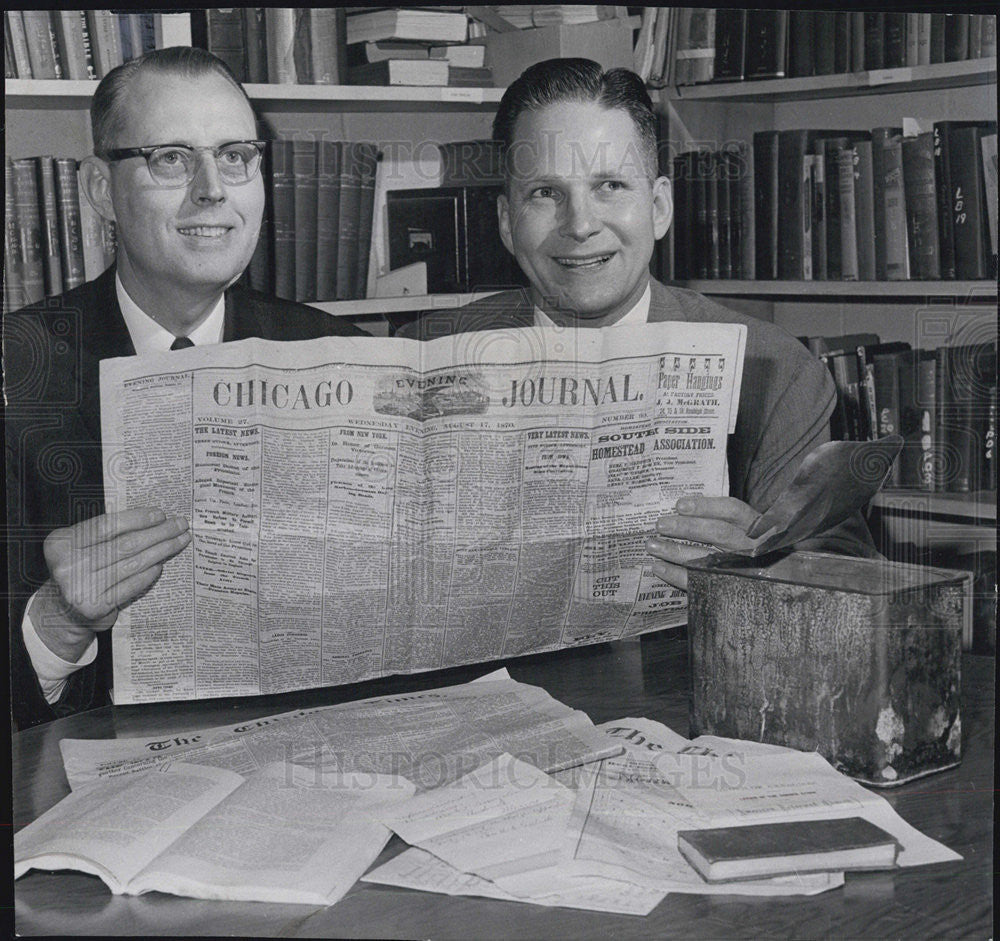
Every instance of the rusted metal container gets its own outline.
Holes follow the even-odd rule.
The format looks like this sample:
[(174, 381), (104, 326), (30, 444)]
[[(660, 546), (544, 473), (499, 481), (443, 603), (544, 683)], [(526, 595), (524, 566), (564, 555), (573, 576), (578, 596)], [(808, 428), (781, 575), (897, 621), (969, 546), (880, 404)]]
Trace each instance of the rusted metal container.
[(772, 560), (716, 553), (693, 562), (688, 567), (690, 661), (692, 681), (691, 735), (714, 734), (818, 751), (841, 771), (865, 783), (887, 787), (959, 764), (961, 751), (960, 664), (964, 595), (962, 574), (925, 567), (812, 552), (791, 552)]

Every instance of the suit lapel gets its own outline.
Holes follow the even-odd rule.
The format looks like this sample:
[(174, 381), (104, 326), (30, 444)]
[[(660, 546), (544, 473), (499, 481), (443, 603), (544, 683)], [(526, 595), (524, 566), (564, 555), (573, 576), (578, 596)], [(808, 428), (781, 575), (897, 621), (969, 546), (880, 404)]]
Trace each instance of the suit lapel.
[(257, 306), (246, 293), (237, 289), (230, 289), (225, 292), (223, 343), (253, 337), (272, 339), (268, 322), (260, 317)]

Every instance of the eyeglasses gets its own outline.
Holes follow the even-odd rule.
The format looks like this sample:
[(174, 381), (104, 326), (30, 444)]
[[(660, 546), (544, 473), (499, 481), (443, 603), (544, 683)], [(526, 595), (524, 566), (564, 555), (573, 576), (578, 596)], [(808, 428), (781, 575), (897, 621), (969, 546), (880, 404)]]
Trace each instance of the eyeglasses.
[(267, 142), (262, 140), (229, 141), (216, 147), (194, 147), (184, 144), (166, 144), (108, 150), (105, 159), (117, 161), (140, 156), (145, 158), (152, 179), (161, 187), (178, 188), (191, 184), (197, 173), (197, 154), (202, 153), (212, 153), (221, 180), (228, 185), (240, 185), (248, 183), (257, 176)]

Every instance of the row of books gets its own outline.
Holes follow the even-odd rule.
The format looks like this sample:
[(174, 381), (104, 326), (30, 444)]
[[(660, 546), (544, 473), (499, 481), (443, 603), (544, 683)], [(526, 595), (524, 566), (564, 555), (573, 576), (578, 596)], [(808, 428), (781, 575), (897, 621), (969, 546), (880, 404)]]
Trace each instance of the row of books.
[(158, 13), (117, 13), (107, 10), (36, 10), (9, 11), (4, 14), (5, 78), (97, 80), (122, 63), (154, 49), (178, 45), (192, 45), (190, 14)]
[(304, 138), (272, 140), (265, 174), (267, 183), (267, 217), (246, 276), (251, 287), (284, 298), (302, 301), (348, 300), (366, 297), (374, 205), (374, 195), (379, 149), (374, 143)]
[(635, 49), (635, 70), (653, 87), (792, 77), (799, 77), (900, 68), (996, 56), (996, 19), (995, 15), (959, 13), (839, 12), (835, 11), (645, 7)]
[(755, 132), (752, 147), (754, 191), (754, 277), (759, 280), (974, 280), (997, 276), (997, 122), (942, 121), (934, 123), (904, 119), (903, 127), (879, 127), (870, 131), (800, 129)]
[(63, 157), (39, 156), (5, 161), (5, 234), (4, 309), (10, 311), (66, 291), (96, 277), (110, 265), (115, 255), (115, 224), (99, 216), (80, 191), (76, 159)]
[(890, 486), (941, 492), (977, 492), (997, 489), (996, 433), (997, 391), (997, 341), (938, 347), (933, 350), (914, 349), (906, 342), (880, 343), (876, 334), (857, 334), (844, 336), (800, 338), (828, 367), (837, 389), (838, 403), (831, 421), (831, 437), (844, 440), (872, 440), (895, 433), (904, 436), (904, 449), (891, 470)]

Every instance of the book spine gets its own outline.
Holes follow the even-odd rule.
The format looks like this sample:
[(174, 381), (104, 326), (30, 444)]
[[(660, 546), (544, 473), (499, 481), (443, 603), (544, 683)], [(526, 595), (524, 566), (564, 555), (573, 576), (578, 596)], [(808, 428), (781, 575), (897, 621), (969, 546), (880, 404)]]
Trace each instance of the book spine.
[(814, 32), (816, 12), (809, 10), (792, 10), (789, 15), (788, 73), (790, 77), (808, 77), (814, 74)]
[(930, 60), (931, 64), (938, 64), (945, 62), (945, 35), (946, 15), (942, 13), (931, 13), (931, 20), (930, 49)]
[(851, 14), (844, 12), (837, 12), (835, 16), (834, 29), (834, 72), (838, 74), (850, 72), (852, 49), (852, 40), (851, 33), (852, 23)]
[(45, 297), (45, 287), (41, 217), (39, 211), (39, 198), (35, 162), (30, 158), (13, 161), (13, 170), (22, 267), (22, 284), (25, 304), (37, 303)]
[(60, 11), (53, 13), (57, 39), (65, 77), (72, 80), (86, 80), (92, 77), (88, 68), (88, 52), (85, 41), (85, 14), (81, 11)]
[(718, 181), (718, 166), (717, 155), (711, 152), (705, 152), (705, 159), (706, 227), (705, 231), (708, 251), (708, 278), (715, 280), (721, 278), (720, 211)]
[(257, 243), (246, 271), (246, 277), (251, 289), (269, 294), (274, 294), (273, 255), (273, 187), (272, 156), (271, 149), (267, 148), (264, 154), (260, 172), (264, 182), (265, 202)]
[(760, 10), (750, 9), (747, 15), (747, 47), (746, 78), (751, 79), (785, 77), (788, 45), (788, 10)]
[(343, 146), (339, 141), (320, 141), (318, 156), (317, 183), (317, 300), (336, 299), (336, 283), (339, 215), (341, 150)]
[(345, 142), (343, 146), (341, 165), (336, 286), (338, 300), (350, 300), (356, 297), (356, 273), (358, 265), (358, 246), (361, 169), (358, 142)]
[(968, 59), (969, 25), (969, 14), (946, 14), (944, 28), (944, 61), (962, 61)]
[(886, 261), (886, 280), (906, 280), (910, 278), (907, 238), (906, 212), (902, 163), (902, 136), (894, 134), (882, 140), (882, 167)]
[[(877, 416), (877, 429), (878, 437), (902, 433), (900, 412), (899, 369), (900, 358), (907, 353), (894, 353), (873, 357), (875, 380), (875, 397)], [(893, 487), (902, 487), (902, 457), (897, 457), (891, 468), (889, 481)]]
[(996, 36), (997, 18), (995, 15), (984, 15), (982, 19), (982, 27), (981, 48), (980, 53), (982, 58), (995, 57), (997, 54), (997, 40)]
[(729, 279), (733, 278), (732, 257), (732, 220), (731, 216), (732, 200), (727, 162), (723, 153), (719, 152), (715, 156), (715, 169), (717, 216), (719, 279)]
[(818, 11), (814, 14), (812, 38), (813, 42), (814, 75), (825, 75), (834, 74), (835, 68), (835, 56), (836, 12)]
[[(812, 248), (813, 276), (815, 280), (826, 280), (828, 276), (827, 224), (826, 219), (826, 189), (825, 162), (821, 153), (811, 156), (812, 187), (811, 200), (812, 224)], [(821, 148), (821, 142), (816, 142), (816, 146)]]
[(828, 353), (821, 353), (819, 358), (831, 375), (836, 391), (836, 399), (835, 406), (830, 419), (830, 435), (832, 440), (849, 440), (847, 408), (846, 403), (846, 396), (844, 391), (845, 377), (841, 371), (839, 375), (835, 362), (836, 356)]
[(760, 280), (775, 280), (778, 276), (779, 190), (778, 178), (779, 148), (779, 132), (775, 131), (754, 132), (753, 141), (754, 206), (754, 261), (755, 277)]
[(885, 20), (886, 14), (882, 12), (865, 12), (864, 17), (864, 35), (865, 39), (864, 54), (864, 68), (868, 71), (878, 70), (885, 67), (884, 51), (885, 47), (886, 27)]
[(926, 440), (923, 419), (925, 414), (919, 388), (918, 370), (923, 354), (919, 349), (899, 354), (898, 359), (899, 432), (905, 440), (900, 459), (900, 486), (923, 489), (926, 476), (923, 465), (924, 448), (931, 443), (931, 417), (927, 417)]
[[(778, 248), (778, 278), (785, 280), (801, 280), (806, 278), (806, 262), (804, 238), (806, 228), (806, 209), (809, 205), (810, 193), (804, 190), (807, 164), (804, 159), (806, 155), (807, 132), (791, 130), (778, 132), (778, 183), (779, 199), (778, 226), (781, 236)], [(808, 268), (811, 274), (811, 248), (810, 244)], [(811, 206), (809, 212), (810, 218), (808, 227), (811, 232)]]
[(980, 136), (983, 173), (985, 204), (987, 209), (988, 253), (991, 257), (993, 277), (997, 277), (998, 233), (998, 177), (997, 148), (997, 132), (994, 128), (985, 132)]
[(875, 440), (878, 436), (878, 418), (875, 394), (875, 377), (874, 364), (867, 357), (866, 349), (863, 345), (858, 347), (857, 351), (862, 409), (866, 435), (866, 440)]
[(246, 58), (246, 38), (244, 32), (244, 12), (238, 8), (215, 9), (206, 9), (207, 49), (226, 64), (240, 83), (248, 82)]
[(704, 280), (709, 277), (710, 267), (710, 251), (711, 235), (709, 209), (709, 167), (706, 153), (699, 150), (696, 154), (696, 171), (692, 181), (693, 200), (694, 236), (694, 253), (692, 259), (697, 278)]
[(746, 10), (720, 8), (716, 11), (715, 30), (715, 65), (713, 77), (715, 81), (742, 81), (745, 76), (745, 56)]
[(244, 34), (246, 47), (247, 79), (249, 83), (263, 84), (268, 81), (266, 32), (265, 19), (265, 10), (261, 8), (244, 8), (242, 12), (244, 17)]
[(132, 51), (133, 58), (139, 57), (146, 51), (145, 47), (145, 32), (143, 26), (142, 14), (137, 14), (131, 13), (122, 19), (127, 19), (127, 23)]
[(739, 280), (745, 277), (743, 263), (744, 214), (743, 191), (741, 183), (741, 169), (744, 163), (746, 148), (744, 144), (738, 143), (735, 150), (725, 150), (722, 155), (725, 169), (725, 176), (729, 193), (729, 264), (730, 278)]
[(885, 12), (884, 17), (884, 33), (883, 68), (891, 69), (906, 66), (906, 13)]
[(360, 163), (358, 223), (358, 242), (357, 263), (355, 273), (355, 298), (366, 298), (367, 292), (374, 210), (374, 198), (379, 155), (376, 145), (371, 143), (360, 143), (358, 147)]
[(936, 372), (936, 357), (932, 351), (921, 355), (916, 364), (916, 381), (917, 403), (920, 410), (921, 448), (920, 485), (922, 489), (932, 491), (936, 490), (939, 445), (935, 438), (936, 393), (937, 389)]
[(119, 37), (119, 45), (123, 62), (130, 61), (135, 55), (132, 46), (132, 37), (127, 13), (111, 15), (115, 16), (117, 30)]
[(970, 14), (969, 19), (967, 59), (976, 59), (982, 57), (982, 35), (983, 15), (979, 14)]
[(691, 276), (689, 267), (690, 229), (690, 201), (689, 182), (686, 171), (686, 153), (673, 158), (672, 165), (673, 172), (672, 176), (673, 218), (671, 227), (674, 231), (673, 246), (673, 279), (680, 281), (689, 280)]
[(931, 59), (932, 13), (918, 13), (916, 17), (916, 53), (917, 65), (930, 65)]
[(86, 281), (83, 251), (81, 214), (80, 216), (80, 194), (78, 188), (76, 159), (60, 157), (55, 159), (54, 163), (61, 253), (63, 265), (62, 276), (62, 289), (66, 291), (78, 286)]
[(41, 156), (33, 159), (37, 167), (40, 197), (42, 250), (45, 293), (50, 296), (60, 294), (62, 290), (62, 262), (59, 232), (58, 213), (53, 158), (49, 156)]
[(984, 189), (981, 171), (981, 129), (977, 126), (953, 127), (949, 133), (951, 184), (956, 275), (959, 280), (988, 278), (984, 234)]
[(168, 48), (174, 46), (192, 46), (192, 13), (169, 13), (163, 12), (154, 15), (154, 42), (156, 48)]
[(49, 11), (43, 10), (23, 10), (22, 14), (32, 77), (36, 79), (56, 79), (61, 77), (57, 69), (57, 62), (55, 48), (52, 38), (51, 24)]
[(911, 276), (919, 280), (937, 280), (940, 276), (939, 232), (937, 217), (937, 197), (935, 182), (933, 132), (926, 132), (913, 137), (902, 139), (903, 178), (907, 225), (907, 236)]
[(325, 8), (309, 10), (312, 71), (313, 83), (333, 85), (342, 84), (344, 79), (346, 50), (345, 41), (344, 11), (340, 9)]
[(741, 141), (738, 145), (738, 168), (739, 180), (738, 189), (740, 200), (740, 278), (753, 281), (756, 277), (755, 263), (756, 255), (755, 222), (754, 218), (755, 200), (754, 184), (755, 180), (754, 152), (752, 147)]
[(859, 140), (854, 143), (855, 165), (855, 214), (859, 280), (866, 281), (876, 280), (876, 273), (874, 225), (875, 208), (874, 193), (873, 150), (871, 140)]
[(916, 67), (919, 63), (919, 22), (921, 14), (915, 13), (906, 13), (905, 40), (905, 65), (908, 67)]
[(23, 17), (20, 11), (13, 10), (5, 13), (5, 22), (9, 30), (14, 63), (18, 78), (25, 79), (33, 78), (27, 39)]
[(850, 71), (859, 72), (865, 70), (865, 14), (861, 12), (854, 12), (850, 14), (851, 20), (851, 50)]
[(856, 218), (855, 166), (856, 154), (853, 148), (847, 147), (836, 150), (840, 219), (841, 257), (841, 279), (847, 281), (859, 281), (859, 271)]
[(317, 225), (317, 145), (314, 139), (297, 138), (292, 143), (292, 164), (294, 199), (294, 277), (295, 283), (294, 296), (296, 300), (305, 301), (314, 299), (316, 295)]
[(293, 11), (294, 32), (293, 55), (295, 64), (296, 82), (300, 84), (314, 84), (313, 73), (311, 29), (311, 19), (309, 10), (298, 8)]
[(292, 140), (278, 139), (271, 143), (272, 161), (272, 218), (275, 282), (275, 293), (279, 298), (295, 299), (295, 217), (294, 182), (292, 166)]
[(5, 311), (17, 310), (26, 303), (23, 285), (23, 260), (17, 211), (17, 203), (13, 165), (8, 157), (5, 161), (5, 255), (4, 278), (4, 297)]
[(295, 10), (290, 8), (265, 8), (265, 31), (267, 46), (268, 82), (274, 84), (293, 84), (297, 82), (294, 53), (295, 39)]
[(114, 68), (123, 63), (120, 35), (115, 14), (102, 10), (87, 10), (87, 23), (98, 78), (102, 78)]
[(825, 207), (827, 270), (827, 277), (831, 280), (843, 280), (841, 197), (840, 188), (840, 169), (838, 161), (838, 150), (847, 146), (848, 142), (846, 138), (829, 138), (815, 142), (820, 158), (824, 163), (825, 189)]
[(935, 191), (937, 210), (939, 254), (939, 275), (941, 279), (952, 280), (956, 278), (954, 235), (954, 221), (951, 195), (950, 150), (948, 142), (948, 123), (936, 122), (933, 128)]
[(977, 489), (997, 491), (998, 485), (996, 444), (997, 424), (997, 385), (993, 384), (988, 390), (987, 394), (988, 398), (987, 415), (983, 440), (982, 472)]

